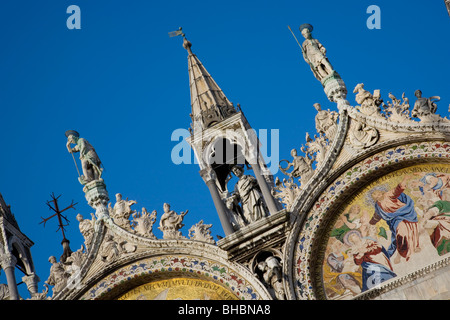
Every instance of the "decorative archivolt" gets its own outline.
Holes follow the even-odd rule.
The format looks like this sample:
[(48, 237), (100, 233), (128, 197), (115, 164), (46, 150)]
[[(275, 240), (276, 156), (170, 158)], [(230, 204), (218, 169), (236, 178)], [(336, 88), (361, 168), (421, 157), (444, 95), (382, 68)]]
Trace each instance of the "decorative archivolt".
[[(105, 267), (121, 259), (125, 259), (129, 256), (137, 252), (139, 247), (143, 244), (149, 246), (157, 246), (162, 240), (189, 240), (179, 231), (184, 225), (183, 220), (188, 211), (177, 213), (171, 209), (169, 204), (164, 204), (164, 211), (160, 218), (159, 227), (163, 234), (163, 239), (159, 240), (153, 233), (153, 226), (157, 218), (157, 213), (155, 209), (150, 213), (144, 208), (139, 212), (131, 208), (138, 202), (133, 200), (123, 199), (119, 192), (116, 196), (116, 202), (113, 207), (109, 202), (108, 207), (109, 215), (98, 221), (93, 213), (91, 219), (85, 219), (81, 214), (77, 215), (80, 231), (84, 239), (84, 243), (79, 250), (72, 253), (65, 263), (60, 262), (53, 256), (48, 259), (51, 265), (49, 278), (44, 282), (53, 287), (53, 299), (60, 299), (72, 290), (80, 286), (94, 260), (98, 259), (96, 263)], [(215, 245), (210, 229), (212, 224), (204, 224), (202, 220), (189, 229), (188, 239)], [(39, 299), (45, 299), (47, 295), (41, 294)]]
[[(362, 160), (347, 169), (329, 183), (325, 189), (320, 188), (320, 194), (312, 195), (309, 202), (304, 202), (302, 209), (305, 215), (298, 215), (286, 244), (284, 260), (286, 264), (284, 270), (290, 280), (288, 293), (289, 299), (311, 299), (324, 298), (319, 293), (318, 297), (316, 289), (320, 287), (320, 252), (322, 243), (328, 238), (324, 233), (327, 225), (334, 217), (333, 213), (356, 191), (376, 177), (391, 171), (407, 166), (423, 162), (440, 163), (448, 163), (450, 154), (450, 143), (443, 141), (426, 141), (422, 142), (409, 142), (399, 146), (388, 148)], [(300, 210), (297, 206), (295, 210)]]

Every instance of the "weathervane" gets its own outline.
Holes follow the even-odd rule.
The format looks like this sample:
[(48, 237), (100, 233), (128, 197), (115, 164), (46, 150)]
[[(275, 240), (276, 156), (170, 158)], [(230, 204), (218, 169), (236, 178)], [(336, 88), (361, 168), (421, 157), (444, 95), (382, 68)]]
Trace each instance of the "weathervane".
[[(47, 218), (41, 218), (42, 220), (40, 224), (44, 223), (44, 228), (46, 223), (46, 222), (56, 216), (57, 216), (58, 220), (58, 229), (55, 231), (57, 232), (61, 230), (63, 238), (61, 243), (63, 247), (63, 254), (60, 259), (63, 264), (72, 252), (69, 246), (69, 240), (65, 236), (65, 227), (69, 225), (69, 221), (66, 216), (62, 215), (63, 212), (71, 208), (75, 209), (75, 205), (78, 204), (73, 202), (69, 206), (62, 210), (59, 209), (58, 200), (61, 195), (55, 197), (54, 193), (51, 193), (52, 200), (47, 202), (48, 207), (56, 213)], [(53, 203), (54, 207), (50, 204)]]
[(169, 37), (174, 37), (180, 35), (181, 35), (184, 39), (185, 35), (182, 31), (182, 27), (179, 27), (179, 29), (175, 31), (169, 32), (168, 35), (169, 33)]

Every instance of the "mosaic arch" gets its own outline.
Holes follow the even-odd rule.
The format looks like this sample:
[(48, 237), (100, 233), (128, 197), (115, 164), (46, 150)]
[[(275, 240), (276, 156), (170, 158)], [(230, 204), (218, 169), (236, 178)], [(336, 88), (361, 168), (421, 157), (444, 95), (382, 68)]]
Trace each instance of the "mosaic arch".
[(95, 299), (144, 300), (170, 300), (174, 299), (191, 300), (251, 300), (268, 299), (262, 295), (245, 279), (233, 269), (216, 261), (204, 258), (184, 255), (163, 255), (144, 259), (134, 262), (117, 270), (99, 281), (85, 293), (82, 299), (88, 300)]
[[(306, 299), (322, 298), (331, 299), (350, 299), (384, 282), (397, 278), (424, 267), (443, 258), (450, 250), (450, 165), (448, 161), (450, 154), (450, 144), (443, 142), (422, 142), (395, 147), (376, 154), (349, 169), (331, 184), (315, 203), (305, 220), (304, 227), (299, 234), (294, 252), (294, 288), (297, 298)], [(325, 238), (320, 239), (319, 232), (320, 225), (329, 218), (328, 211), (354, 183), (379, 170), (395, 164), (397, 169), (385, 174), (361, 188), (342, 204), (339, 211), (333, 215), (333, 220)], [(321, 247), (321, 260), (312, 265), (312, 249), (317, 247), (318, 241), (326, 244)], [(323, 291), (314, 290), (313, 286), (320, 286)], [(398, 166), (405, 162), (404, 168)], [(420, 164), (423, 159), (428, 160)], [(411, 165), (414, 160), (417, 164)], [(314, 279), (312, 272), (314, 267)]]

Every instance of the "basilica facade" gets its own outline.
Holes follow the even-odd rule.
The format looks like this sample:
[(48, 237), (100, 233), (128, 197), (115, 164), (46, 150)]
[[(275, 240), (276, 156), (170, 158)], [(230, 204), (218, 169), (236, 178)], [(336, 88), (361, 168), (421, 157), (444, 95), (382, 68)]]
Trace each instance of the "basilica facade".
[[(450, 245), (450, 120), (436, 113), (440, 97), (416, 90), (415, 97), (396, 97), (359, 84), (349, 92), (344, 81), (329, 61), (322, 43), (313, 37), (313, 27), (306, 23), (299, 28), (304, 40), (301, 45), (303, 57), (329, 100), (336, 105), (336, 111), (325, 110), (316, 103), (316, 133), (307, 135), (305, 145), (292, 147), (291, 158), (279, 162), (284, 179), (274, 179), (259, 151), (260, 143), (239, 105), (231, 103), (193, 51), (191, 43), (180, 30), (173, 34), (181, 36), (188, 56), (188, 69), (191, 97), (191, 136), (187, 139), (197, 158), (201, 175), (210, 193), (226, 237), (216, 240), (211, 235), (210, 226), (201, 221), (189, 228), (188, 236), (182, 236), (183, 220), (187, 212), (176, 212), (164, 203), (164, 212), (158, 219), (155, 212), (133, 210), (134, 200), (125, 200), (118, 193), (112, 201), (107, 189), (107, 179), (103, 179), (100, 159), (92, 145), (75, 130), (66, 131), (68, 153), (80, 153), (83, 174), (79, 181), (88, 203), (96, 212), (90, 217), (78, 215), (79, 227), (85, 241), (83, 246), (62, 260), (51, 259), (50, 277), (45, 280), (46, 291), (37, 293), (35, 278), (29, 277), (31, 299), (72, 300), (232, 300), (395, 299), (409, 300), (446, 299), (450, 297), (449, 257)], [(2, 228), (2, 240), (5, 248), (18, 248), (26, 253), (32, 243), (16, 230), (14, 245), (6, 245), (14, 233)], [(30, 258), (23, 263), (32, 275), (34, 271)], [(160, 240), (153, 233), (153, 228), (161, 229), (163, 236)], [(237, 181), (233, 190), (228, 189), (228, 181), (232, 178)], [(5, 297), (17, 299), (17, 293), (12, 289)], [(7, 208), (2, 204), (3, 221), (7, 222)], [(16, 256), (18, 251), (11, 250), (2, 255)]]

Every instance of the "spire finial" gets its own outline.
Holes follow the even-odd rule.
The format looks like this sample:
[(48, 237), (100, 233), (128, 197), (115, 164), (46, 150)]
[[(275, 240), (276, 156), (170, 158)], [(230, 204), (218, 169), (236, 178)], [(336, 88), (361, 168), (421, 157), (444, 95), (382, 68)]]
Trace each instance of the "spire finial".
[(172, 37), (179, 36), (180, 34), (183, 38), (183, 47), (187, 50), (189, 54), (193, 54), (192, 53), (191, 49), (190, 49), (192, 45), (190, 41), (188, 41), (185, 35), (182, 31), (182, 27), (179, 27), (179, 29), (175, 31), (169, 32), (169, 36)]

